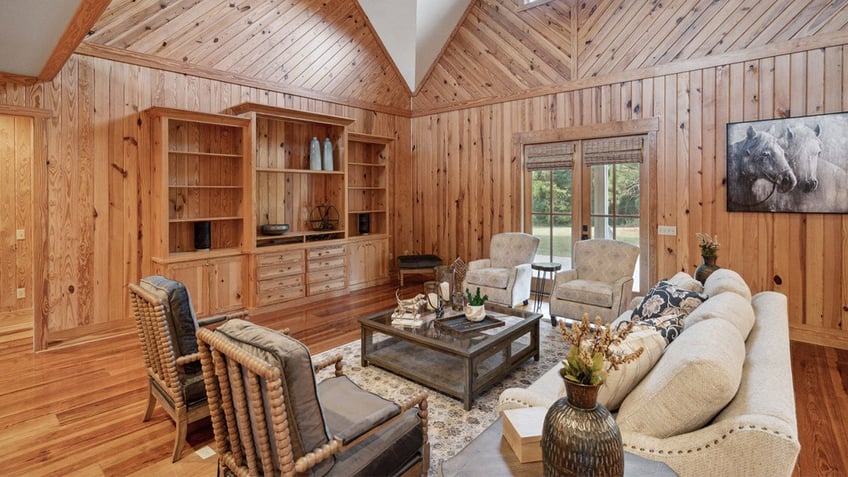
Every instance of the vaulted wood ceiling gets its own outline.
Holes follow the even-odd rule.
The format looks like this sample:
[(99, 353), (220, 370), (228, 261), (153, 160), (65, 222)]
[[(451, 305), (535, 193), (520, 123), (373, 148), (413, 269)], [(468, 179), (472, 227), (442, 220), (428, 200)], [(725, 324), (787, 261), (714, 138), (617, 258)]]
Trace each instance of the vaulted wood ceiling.
[(412, 96), (356, 1), (342, 0), (113, 0), (78, 51), (87, 54), (146, 64), (241, 83), (391, 111), (421, 113), (565, 89), (575, 82), (704, 58), (831, 33), (844, 32), (848, 18), (848, 0), (791, 0), (728, 2), (701, 0), (632, 1), (624, 0), (555, 0), (530, 8), (520, 8), (515, 0), (474, 0), (418, 92)]

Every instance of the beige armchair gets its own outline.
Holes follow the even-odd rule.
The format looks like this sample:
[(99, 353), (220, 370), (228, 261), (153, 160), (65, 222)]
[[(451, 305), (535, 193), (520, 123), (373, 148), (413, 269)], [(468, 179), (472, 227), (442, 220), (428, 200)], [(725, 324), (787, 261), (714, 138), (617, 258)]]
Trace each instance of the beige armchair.
[(639, 255), (639, 247), (624, 242), (602, 239), (577, 241), (574, 245), (572, 269), (558, 272), (555, 278), (554, 286), (550, 299), (550, 311), (553, 322), (555, 317), (580, 319), (584, 313), (588, 313), (591, 319), (599, 315), (604, 322), (610, 322), (620, 315), (629, 303), (632, 292), (634, 268)]
[(470, 261), (468, 265), (465, 279), (462, 284), (462, 291), (469, 289), (473, 295), (479, 286), (481, 295), (488, 295), (489, 301), (511, 307), (521, 303), (527, 303), (530, 296), (532, 274), (531, 265), (536, 253), (539, 243), (539, 239), (529, 234), (517, 232), (495, 234), (491, 239), (490, 248), (490, 258)]

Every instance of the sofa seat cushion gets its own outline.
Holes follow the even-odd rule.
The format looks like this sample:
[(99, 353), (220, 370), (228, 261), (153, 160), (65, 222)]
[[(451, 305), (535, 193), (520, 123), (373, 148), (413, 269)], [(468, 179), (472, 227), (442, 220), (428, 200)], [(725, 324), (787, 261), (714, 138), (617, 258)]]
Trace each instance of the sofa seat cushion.
[(399, 414), (401, 410), (399, 405), (370, 392), (364, 390), (354, 383), (345, 375), (326, 379), (318, 384), (318, 392), (324, 415), (331, 435), (341, 438), (344, 444), (351, 442), (369, 430)]
[(711, 274), (704, 283), (704, 294), (709, 297), (714, 296), (720, 293), (727, 291), (733, 292), (738, 294), (750, 302), (752, 297), (749, 287), (742, 277), (735, 271), (728, 269), (718, 269)]
[(699, 429), (709, 422), (732, 400), (740, 385), (745, 354), (745, 344), (735, 327), (726, 320), (703, 320), (694, 325), (667, 347), (661, 359), (621, 404), (616, 420), (622, 432), (632, 432), (660, 438), (664, 438), (689, 432)]
[[(486, 269), (468, 270), (466, 274), (466, 281), (468, 285), (481, 286), (502, 289), (506, 289), (509, 282), (510, 275), (515, 272), (511, 269), (501, 268), (484, 268)], [(469, 291), (474, 292), (473, 288)]]
[(598, 281), (581, 279), (575, 279), (564, 283), (556, 288), (555, 293), (556, 298), (568, 301), (609, 308), (612, 306), (613, 294), (612, 284)]
[(754, 325), (755, 317), (754, 311), (750, 301), (745, 299), (743, 295), (727, 291), (712, 296), (685, 318), (684, 330), (703, 320), (714, 319), (723, 319), (734, 325), (738, 330), (743, 341), (747, 340), (749, 334)]

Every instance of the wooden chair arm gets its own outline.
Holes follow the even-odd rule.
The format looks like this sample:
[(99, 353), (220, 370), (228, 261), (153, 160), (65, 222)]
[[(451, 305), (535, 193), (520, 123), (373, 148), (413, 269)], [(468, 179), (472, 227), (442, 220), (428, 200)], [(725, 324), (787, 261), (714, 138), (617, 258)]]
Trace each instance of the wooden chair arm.
[(243, 311), (238, 311), (229, 313), (216, 315), (200, 319), (198, 319), (198, 325), (202, 327), (207, 327), (212, 325), (221, 323), (233, 319), (249, 319), (249, 313), (245, 310), (241, 310)]
[(403, 401), (398, 403), (401, 407), (401, 414), (413, 407), (417, 406), (422, 408), (422, 402), (424, 407), (426, 410), (427, 404), (426, 405), (428, 394), (429, 393), (422, 391), (417, 394)]
[(176, 364), (178, 367), (182, 367), (190, 363), (199, 361), (200, 357), (199, 353), (192, 353), (192, 354), (181, 356), (176, 358)]
[(342, 442), (338, 437), (334, 437), (330, 442), (326, 444), (314, 449), (295, 461), (295, 469), (297, 473), (301, 474), (312, 468), (321, 462), (327, 459), (339, 451), (342, 447)]
[(342, 354), (335, 354), (313, 363), (313, 368), (316, 373), (332, 364), (335, 364), (335, 376), (339, 376), (343, 374), (342, 369)]

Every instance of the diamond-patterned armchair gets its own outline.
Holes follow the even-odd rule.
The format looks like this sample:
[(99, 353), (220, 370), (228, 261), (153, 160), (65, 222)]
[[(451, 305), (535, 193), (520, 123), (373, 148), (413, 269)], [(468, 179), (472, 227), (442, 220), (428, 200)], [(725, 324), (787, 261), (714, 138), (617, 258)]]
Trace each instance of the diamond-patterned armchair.
[(574, 244), (572, 269), (561, 271), (556, 274), (553, 290), (550, 299), (550, 312), (552, 317), (562, 317), (580, 320), (584, 312), (589, 314), (590, 320), (599, 315), (605, 323), (616, 319), (626, 307), (632, 295), (633, 275), (640, 251), (638, 247), (624, 242), (605, 239), (580, 240)]
[(468, 289), (473, 294), (479, 286), (481, 295), (488, 295), (489, 301), (511, 307), (523, 302), (526, 304), (530, 297), (532, 273), (531, 264), (535, 256), (540, 240), (536, 237), (522, 232), (510, 232), (493, 235), (490, 244), (490, 258), (469, 261), (461, 291)]

